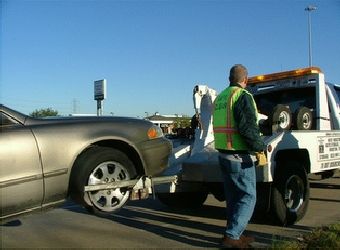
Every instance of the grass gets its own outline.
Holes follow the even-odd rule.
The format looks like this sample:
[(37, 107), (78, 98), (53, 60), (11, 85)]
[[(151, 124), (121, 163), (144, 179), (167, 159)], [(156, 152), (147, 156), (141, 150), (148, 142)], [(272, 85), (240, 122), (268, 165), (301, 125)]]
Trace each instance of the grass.
[(316, 228), (312, 232), (305, 235), (298, 241), (274, 241), (273, 246), (272, 244), (272, 249), (290, 249), (294, 250), (305, 249), (340, 249), (340, 223), (338, 223), (325, 227)]

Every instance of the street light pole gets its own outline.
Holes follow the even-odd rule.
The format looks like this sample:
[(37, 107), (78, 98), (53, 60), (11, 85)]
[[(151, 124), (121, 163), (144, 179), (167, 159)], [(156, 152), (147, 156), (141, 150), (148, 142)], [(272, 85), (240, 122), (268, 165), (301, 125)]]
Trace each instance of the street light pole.
[(317, 9), (315, 6), (310, 5), (305, 8), (305, 11), (308, 11), (308, 25), (309, 41), (309, 67), (313, 66), (312, 65), (312, 52), (311, 31), (311, 12)]

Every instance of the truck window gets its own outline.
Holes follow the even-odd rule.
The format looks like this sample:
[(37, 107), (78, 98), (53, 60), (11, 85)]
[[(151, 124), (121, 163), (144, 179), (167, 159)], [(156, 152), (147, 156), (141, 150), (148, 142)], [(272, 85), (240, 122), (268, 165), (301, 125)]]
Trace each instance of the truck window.
[(267, 115), (270, 115), (274, 107), (279, 104), (288, 105), (292, 113), (295, 113), (299, 108), (303, 106), (315, 111), (316, 106), (315, 93), (315, 87), (309, 87), (311, 88), (291, 89), (285, 89), (273, 92), (254, 94), (254, 98), (257, 104), (257, 107), (260, 113)]
[(334, 86), (334, 88), (337, 94), (338, 98), (339, 101), (340, 99), (340, 87), (338, 86)]

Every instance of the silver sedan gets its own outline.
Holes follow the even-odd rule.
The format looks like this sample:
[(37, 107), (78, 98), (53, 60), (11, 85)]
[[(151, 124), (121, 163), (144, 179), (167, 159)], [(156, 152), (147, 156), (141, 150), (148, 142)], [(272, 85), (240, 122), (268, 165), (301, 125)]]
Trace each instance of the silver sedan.
[(167, 167), (169, 155), (171, 151), (171, 143), (164, 137), (160, 128), (145, 120), (135, 118), (119, 117), (60, 117), (41, 119), (36, 119), (18, 112), (0, 104), (0, 215), (1, 219), (15, 215), (61, 204), (68, 196), (94, 213), (111, 213), (122, 207), (129, 197), (130, 190), (126, 188), (115, 188), (108, 190), (98, 190), (90, 192), (85, 192), (84, 187), (89, 185), (109, 183), (127, 180), (136, 179), (141, 176), (155, 176), (159, 174)]

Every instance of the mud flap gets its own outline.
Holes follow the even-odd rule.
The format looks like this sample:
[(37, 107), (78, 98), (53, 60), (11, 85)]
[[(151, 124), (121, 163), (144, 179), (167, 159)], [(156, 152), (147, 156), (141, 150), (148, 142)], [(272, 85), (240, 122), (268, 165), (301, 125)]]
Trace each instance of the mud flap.
[(270, 210), (270, 206), (271, 188), (271, 183), (263, 182), (257, 182), (257, 199), (253, 217), (254, 217), (257, 219), (265, 218), (268, 214)]

